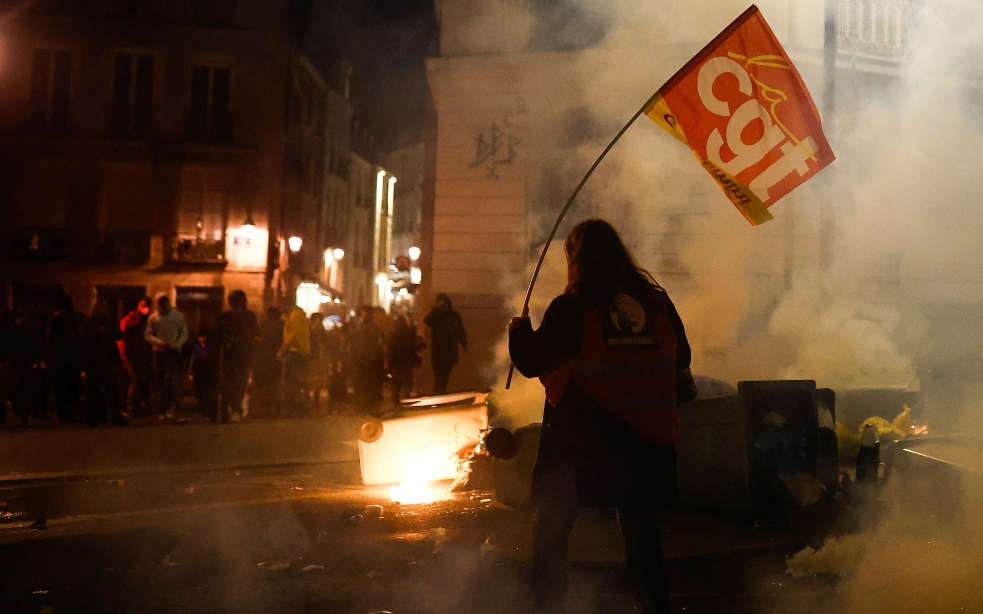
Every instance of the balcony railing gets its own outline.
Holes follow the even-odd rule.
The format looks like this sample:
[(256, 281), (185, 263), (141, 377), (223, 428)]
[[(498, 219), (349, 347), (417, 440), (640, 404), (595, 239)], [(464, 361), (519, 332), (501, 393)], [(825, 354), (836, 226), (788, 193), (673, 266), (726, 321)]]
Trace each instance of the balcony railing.
[(840, 50), (889, 59), (899, 58), (907, 52), (909, 40), (909, 28), (913, 6), (917, 0), (839, 0), (837, 16), (837, 37)]
[(167, 251), (167, 261), (174, 263), (202, 263), (225, 264), (225, 242), (224, 238), (216, 240), (192, 235), (177, 234), (171, 237)]

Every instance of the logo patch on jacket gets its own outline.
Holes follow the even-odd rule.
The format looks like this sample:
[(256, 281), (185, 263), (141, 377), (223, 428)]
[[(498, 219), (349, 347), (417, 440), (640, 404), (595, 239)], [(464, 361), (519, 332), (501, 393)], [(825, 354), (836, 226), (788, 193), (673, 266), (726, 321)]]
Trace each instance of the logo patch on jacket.
[(632, 296), (625, 294), (617, 294), (609, 308), (610, 322), (604, 321), (603, 328), (604, 337), (609, 348), (637, 346), (650, 347), (656, 344), (654, 322), (650, 322), (642, 305)]

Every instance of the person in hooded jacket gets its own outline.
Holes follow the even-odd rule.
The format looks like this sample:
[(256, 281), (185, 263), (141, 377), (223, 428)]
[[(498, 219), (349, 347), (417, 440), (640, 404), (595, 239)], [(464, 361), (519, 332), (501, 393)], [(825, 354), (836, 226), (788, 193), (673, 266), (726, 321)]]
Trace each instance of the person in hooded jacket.
[(440, 293), (437, 297), (433, 307), (424, 320), (430, 331), (431, 361), (434, 374), (434, 390), (433, 394), (438, 395), (446, 393), (451, 371), (458, 361), (459, 355), (458, 346), (466, 350), (468, 345), (463, 321), (459, 313), (454, 310), (450, 299), (446, 294)]
[(641, 612), (669, 613), (669, 597), (660, 530), (660, 509), (672, 495), (675, 471), (675, 444), (680, 429), (675, 406), (693, 399), (697, 394), (689, 368), (691, 354), (684, 327), (667, 293), (635, 261), (615, 229), (606, 221), (593, 219), (578, 224), (566, 238), (567, 288), (549, 306), (538, 329), (533, 329), (527, 313), (510, 323), (509, 348), (514, 365), (525, 377), (539, 377), (547, 390), (542, 431), (530, 496), (535, 509), (532, 584), (537, 603), (545, 609), (560, 608), (565, 597), (568, 538), (581, 507), (616, 507), (623, 537), (629, 578)]

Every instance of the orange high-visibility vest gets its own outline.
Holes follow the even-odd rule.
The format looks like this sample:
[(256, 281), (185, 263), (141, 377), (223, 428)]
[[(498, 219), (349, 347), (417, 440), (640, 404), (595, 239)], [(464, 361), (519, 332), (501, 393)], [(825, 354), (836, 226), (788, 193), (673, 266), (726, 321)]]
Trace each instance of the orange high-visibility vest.
[(669, 301), (663, 290), (654, 288), (645, 298), (618, 293), (607, 310), (594, 307), (584, 307), (584, 342), (579, 356), (540, 378), (545, 387), (547, 400), (556, 407), (571, 377), (595, 399), (627, 422), (645, 439), (662, 445), (675, 446), (679, 436), (679, 422), (676, 410), (676, 357), (677, 339), (669, 313)]

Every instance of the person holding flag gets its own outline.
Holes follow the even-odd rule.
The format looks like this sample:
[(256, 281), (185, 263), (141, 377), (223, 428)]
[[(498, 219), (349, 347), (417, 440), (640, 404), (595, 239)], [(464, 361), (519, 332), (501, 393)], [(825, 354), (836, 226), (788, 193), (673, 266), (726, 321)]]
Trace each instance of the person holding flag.
[(695, 399), (696, 389), (689, 367), (691, 355), (683, 325), (665, 290), (633, 258), (615, 229), (604, 220), (590, 219), (575, 226), (565, 242), (568, 267), (566, 290), (549, 305), (540, 327), (534, 331), (527, 315), (510, 322), (509, 353), (517, 369), (526, 377), (539, 377), (546, 390), (542, 435), (532, 483), (531, 502), (535, 508), (532, 583), (538, 606), (548, 609), (560, 607), (565, 594), (568, 539), (581, 506), (616, 507), (624, 540), (629, 579), (643, 613), (669, 613), (669, 597), (659, 522), (660, 510), (674, 490), (675, 445), (680, 429), (675, 405)]

